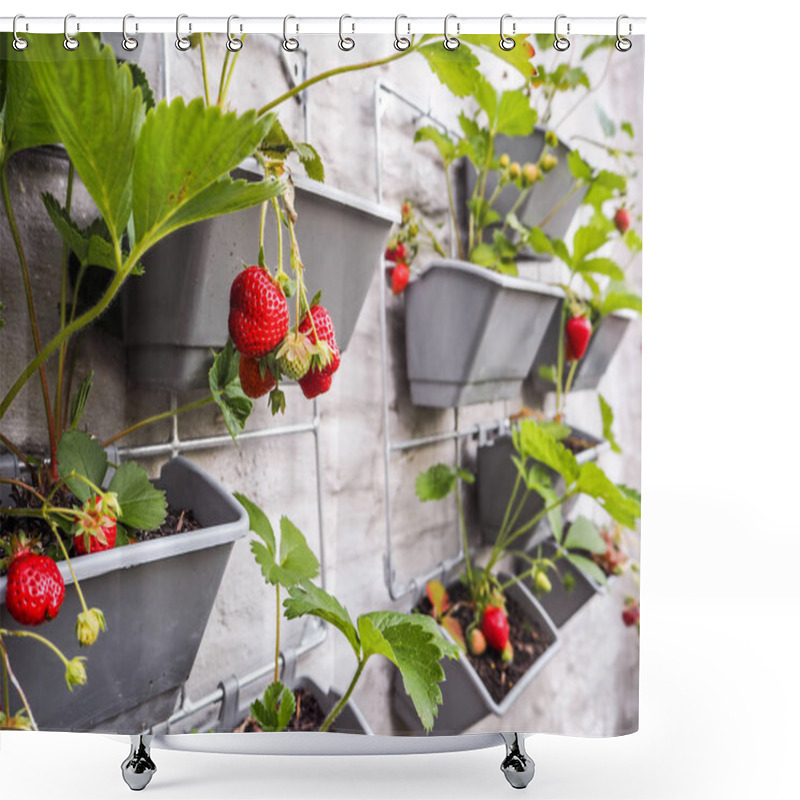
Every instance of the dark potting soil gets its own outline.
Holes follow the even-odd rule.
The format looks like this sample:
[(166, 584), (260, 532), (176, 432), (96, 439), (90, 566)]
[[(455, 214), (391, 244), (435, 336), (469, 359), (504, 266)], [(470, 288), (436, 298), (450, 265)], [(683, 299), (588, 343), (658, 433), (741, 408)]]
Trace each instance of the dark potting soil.
[[(326, 716), (322, 708), (313, 693), (306, 688), (302, 687), (294, 692), (298, 703), (298, 712), (293, 715), (286, 731), (314, 732), (318, 731)], [(248, 717), (240, 726), (234, 730), (238, 733), (264, 732), (252, 716)], [(332, 730), (337, 729), (334, 723)]]
[[(5, 553), (4, 545), (9, 543), (14, 534), (24, 532), (31, 538), (35, 537), (39, 542), (42, 551), (57, 561), (63, 561), (63, 555), (48, 524), (40, 519), (1, 516), (0, 521), (0, 560)], [(165, 522), (157, 529), (150, 531), (129, 531), (129, 545), (202, 529), (202, 526), (190, 509), (180, 509), (167, 505)], [(42, 504), (34, 495), (14, 485), (11, 492), (11, 505), (20, 508), (39, 508)], [(81, 504), (67, 489), (61, 489), (54, 498), (53, 503), (61, 507), (70, 507)], [(7, 569), (0, 564), (0, 577), (6, 574)]]
[[(552, 643), (552, 637), (537, 621), (528, 619), (519, 605), (513, 598), (506, 596), (506, 610), (509, 626), (509, 639), (514, 651), (513, 663), (508, 664), (503, 661), (500, 653), (488, 647), (481, 657), (462, 652), (461, 657), (467, 657), (493, 699), (498, 705)], [(451, 608), (455, 607), (454, 615), (465, 632), (475, 616), (467, 587), (458, 582), (447, 587)], [(424, 597), (415, 610), (429, 614), (432, 607), (428, 598)]]
[(575, 455), (593, 447), (595, 443), (577, 436), (571, 434), (561, 440), (562, 444)]

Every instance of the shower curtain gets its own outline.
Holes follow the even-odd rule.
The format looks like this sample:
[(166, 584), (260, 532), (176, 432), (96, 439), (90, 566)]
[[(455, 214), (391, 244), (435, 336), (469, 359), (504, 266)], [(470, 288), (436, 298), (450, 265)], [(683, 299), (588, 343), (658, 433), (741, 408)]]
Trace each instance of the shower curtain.
[(173, 34), (26, 34), (27, 46), (4, 33), (0, 58), (2, 233), (0, 300), (0, 729), (169, 733), (310, 731), (423, 736), (515, 730), (599, 736), (626, 734), (638, 727), (643, 36), (629, 48), (616, 36), (472, 35), (364, 35), (343, 19), (339, 35), (302, 36), (288, 19), (283, 37), (248, 34), (229, 19), (227, 35), (194, 33), (179, 20)]

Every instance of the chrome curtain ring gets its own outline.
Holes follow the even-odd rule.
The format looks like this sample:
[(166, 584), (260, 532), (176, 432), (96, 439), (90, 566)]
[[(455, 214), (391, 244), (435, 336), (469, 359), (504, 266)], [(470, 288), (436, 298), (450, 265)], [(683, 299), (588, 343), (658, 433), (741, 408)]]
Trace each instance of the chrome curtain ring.
[[(512, 18), (512, 14), (503, 14), (500, 19), (500, 38), (499, 45), (502, 50), (507, 51), (513, 50), (516, 44), (514, 39), (505, 35), (504, 30), (505, 21)], [(514, 33), (516, 28), (515, 23), (512, 23), (512, 33)]]
[[(341, 50), (346, 51), (352, 50), (355, 46), (355, 42), (353, 38), (343, 36), (343, 24), (346, 19), (352, 19), (351, 15), (345, 14), (340, 17), (339, 22), (339, 40), (338, 45)], [(351, 33), (355, 33), (355, 24), (351, 22)]]
[[(617, 18), (616, 31), (617, 40), (615, 44), (616, 49), (621, 52), (626, 52), (630, 50), (632, 46), (632, 42), (629, 38), (622, 36), (620, 32), (622, 20), (629, 20), (628, 15), (621, 15)], [(628, 22), (628, 35), (632, 34), (632, 26), (630, 22)]]
[[(296, 51), (299, 47), (299, 42), (296, 38), (288, 36), (288, 24), (289, 20), (294, 20), (297, 18), (288, 14), (284, 19), (283, 28), (283, 49), (289, 52)], [(300, 27), (296, 26), (296, 32)]]
[[(443, 45), (447, 50), (452, 51), (456, 50), (460, 45), (460, 40), (456, 37), (450, 36), (448, 30), (448, 24), (451, 19), (457, 19), (456, 14), (447, 14), (444, 20), (444, 38)], [(459, 24), (457, 21), (456, 26), (456, 33), (459, 33)]]
[[(68, 25), (69, 27), (69, 20), (76, 18), (76, 14), (67, 14), (64, 19), (64, 38), (63, 47), (69, 51), (75, 51), (79, 46), (80, 42), (69, 34)], [(79, 25), (76, 23), (76, 33), (79, 29)]]
[[(407, 15), (398, 15), (395, 19), (395, 24), (394, 29), (395, 35), (394, 46), (396, 50), (401, 51), (408, 49), (411, 45), (411, 40), (406, 36), (400, 36), (399, 29), (400, 19), (407, 19)], [(407, 30), (410, 34), (410, 24), (407, 23)]]
[[(132, 51), (136, 49), (139, 43), (137, 39), (128, 35), (127, 30), (127, 23), (129, 19), (135, 19), (134, 15), (128, 14), (123, 17), (122, 28), (122, 39), (121, 46), (127, 51)], [(136, 24), (134, 29), (138, 31), (138, 24)]]
[[(556, 50), (560, 52), (566, 51), (570, 46), (570, 40), (560, 35), (558, 28), (559, 26), (559, 20), (568, 18), (564, 14), (560, 14), (555, 17), (554, 30), (555, 39), (553, 45)], [(567, 34), (568, 36), (570, 33), (570, 22), (568, 21), (566, 26)]]
[[(191, 43), (190, 39), (182, 35), (180, 27), (182, 19), (188, 19), (188, 14), (179, 14), (176, 19), (176, 38), (175, 45), (178, 50), (182, 51), (186, 51), (191, 48)], [(191, 33), (191, 24), (189, 24), (189, 30)]]
[[(12, 25), (13, 41), (13, 48), (18, 51), (22, 51), (26, 49), (29, 44), (28, 40), (19, 36), (17, 32), (18, 20), (25, 19), (24, 15), (19, 14), (14, 16)], [(27, 29), (27, 23), (26, 25), (26, 31)]]
[[(235, 15), (228, 16), (227, 27), (227, 40), (226, 47), (231, 52), (237, 52), (242, 49), (243, 45), (242, 39), (235, 37), (232, 33), (232, 21), (240, 18)], [(240, 24), (240, 33), (242, 29)]]

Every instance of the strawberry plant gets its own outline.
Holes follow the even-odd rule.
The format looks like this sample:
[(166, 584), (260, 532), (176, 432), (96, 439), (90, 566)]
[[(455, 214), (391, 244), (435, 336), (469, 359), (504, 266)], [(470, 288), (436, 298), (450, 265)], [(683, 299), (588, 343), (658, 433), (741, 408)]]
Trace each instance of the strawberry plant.
[(439, 683), (445, 678), (440, 662), (444, 658), (458, 658), (459, 650), (444, 639), (432, 619), (423, 615), (381, 611), (362, 614), (354, 622), (346, 608), (334, 597), (311, 582), (319, 573), (319, 562), (300, 531), (285, 517), (281, 518), (279, 544), (269, 519), (261, 509), (244, 495), (236, 494), (237, 498), (247, 510), (252, 530), (258, 538), (252, 542), (251, 548), (267, 585), (276, 587), (276, 635), (274, 680), (266, 689), (263, 697), (252, 704), (250, 712), (263, 731), (284, 731), (296, 709), (297, 702), (291, 690), (280, 682), (279, 663), (280, 659), (281, 589), (288, 591), (289, 596), (283, 603), (286, 619), (315, 616), (337, 629), (352, 647), (356, 661), (356, 669), (346, 691), (321, 724), (320, 731), (329, 730), (349, 700), (370, 658), (375, 655), (384, 656), (399, 669), (406, 690), (426, 731), (431, 729), (442, 699)]
[[(472, 655), (481, 655), (483, 650), (479, 639), (477, 650), (473, 649), (472, 632), (479, 627), (488, 648), (502, 652), (504, 661), (515, 657), (508, 647), (508, 623), (505, 604), (505, 592), (518, 582), (529, 579), (540, 594), (552, 588), (550, 574), (559, 577), (558, 559), (565, 558), (581, 568), (585, 567), (602, 582), (606, 581), (602, 571), (587, 555), (605, 553), (608, 546), (593, 522), (581, 517), (566, 528), (563, 522), (561, 507), (568, 499), (581, 495), (594, 499), (614, 521), (624, 527), (634, 528), (640, 514), (640, 499), (638, 493), (624, 485), (614, 484), (594, 462), (578, 464), (574, 454), (561, 442), (570, 430), (562, 424), (523, 419), (515, 425), (512, 433), (516, 478), (497, 540), (479, 562), (469, 545), (460, 484), (473, 482), (473, 475), (462, 469), (438, 463), (419, 475), (416, 484), (416, 495), (423, 501), (441, 500), (455, 491), (458, 504), (465, 562), (462, 580), (468, 591), (472, 620), (460, 642), (463, 650), (465, 637)], [(515, 544), (536, 528), (545, 517), (561, 550), (552, 559), (518, 550)], [(433, 582), (427, 587), (433, 616), (440, 621), (450, 612), (447, 592), (439, 583)], [(507, 556), (518, 557), (527, 567), (517, 575), (503, 581), (498, 576), (497, 565)], [(543, 498), (544, 507), (532, 517), (526, 518), (522, 513), (531, 492)], [(563, 479), (564, 491), (557, 492), (545, 466)]]

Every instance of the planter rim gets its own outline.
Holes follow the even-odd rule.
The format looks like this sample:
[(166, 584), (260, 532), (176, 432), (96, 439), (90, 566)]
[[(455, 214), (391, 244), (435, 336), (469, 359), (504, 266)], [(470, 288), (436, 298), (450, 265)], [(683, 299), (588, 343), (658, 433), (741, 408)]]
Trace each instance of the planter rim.
[[(180, 535), (175, 535), (86, 555), (71, 558), (72, 566), (79, 581), (90, 579), (115, 571), (129, 568), (233, 542), (246, 535), (249, 529), (246, 511), (235, 499), (230, 492), (215, 479), (188, 459), (179, 456), (163, 464), (162, 471), (176, 469), (202, 475), (207, 484), (207, 490), (228, 501), (230, 511), (236, 514), (235, 518), (228, 522)], [(73, 582), (72, 575), (65, 561), (57, 564), (67, 585)], [(0, 604), (5, 600), (7, 577), (3, 576), (0, 580)]]
[[(292, 175), (292, 184), (304, 191), (351, 207), (366, 214), (398, 224), (401, 220), (400, 214), (392, 209), (369, 200), (353, 193), (333, 187), (325, 183), (300, 175)], [(239, 165), (238, 169), (252, 174), (261, 179), (263, 174), (258, 168), (258, 163), (254, 157), (248, 157)]]
[[(546, 629), (552, 635), (552, 641), (545, 651), (529, 668), (523, 675), (511, 691), (498, 703), (492, 698), (483, 682), (473, 667), (468, 658), (459, 658), (459, 662), (470, 680), (478, 691), (487, 709), (497, 716), (503, 716), (516, 701), (521, 693), (527, 689), (529, 682), (549, 661), (561, 647), (561, 637), (558, 629), (537, 599), (527, 588), (521, 580), (507, 591), (520, 592), (524, 601), (530, 603), (540, 615)], [(440, 625), (439, 629), (448, 640), (455, 644), (448, 631)], [(507, 573), (498, 573), (498, 577), (502, 580), (507, 580), (513, 577)]]
[(565, 293), (559, 288), (543, 282), (529, 280), (496, 272), (487, 268), (457, 259), (446, 259), (438, 258), (433, 260), (418, 273), (411, 278), (411, 282), (420, 282), (428, 273), (438, 270), (446, 270), (465, 273), (497, 285), (503, 288), (547, 295), (554, 297), (563, 297)]

